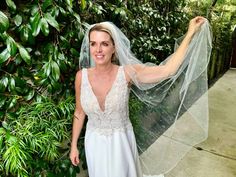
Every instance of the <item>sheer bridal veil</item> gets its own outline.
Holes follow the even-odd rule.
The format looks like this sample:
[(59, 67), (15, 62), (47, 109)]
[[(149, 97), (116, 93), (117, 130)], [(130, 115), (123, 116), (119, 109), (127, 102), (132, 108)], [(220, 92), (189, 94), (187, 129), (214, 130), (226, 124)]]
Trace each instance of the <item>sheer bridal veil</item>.
[[(206, 139), (208, 134), (208, 97), (207, 92), (208, 88), (207, 79), (207, 67), (210, 57), (212, 45), (211, 32), (207, 19), (199, 30), (193, 37), (189, 45), (182, 64), (174, 75), (164, 78), (160, 77), (159, 82), (148, 84), (140, 83), (137, 77), (134, 65), (138, 65), (142, 68), (155, 65), (151, 63), (143, 63), (135, 57), (130, 48), (130, 42), (120, 29), (110, 22), (102, 22), (101, 25), (108, 29), (114, 41), (116, 50), (115, 56), (121, 66), (125, 67), (133, 83), (131, 91), (144, 103), (138, 121), (139, 125), (136, 137), (144, 173), (151, 175), (166, 173), (171, 170), (192, 147)], [(95, 25), (90, 25), (86, 31), (85, 36), (82, 43), (80, 55), (80, 68), (87, 68), (95, 66), (89, 54), (89, 30)], [(179, 38), (176, 42), (176, 48), (177, 48), (183, 38)], [(170, 59), (171, 55), (159, 65), (164, 65)]]

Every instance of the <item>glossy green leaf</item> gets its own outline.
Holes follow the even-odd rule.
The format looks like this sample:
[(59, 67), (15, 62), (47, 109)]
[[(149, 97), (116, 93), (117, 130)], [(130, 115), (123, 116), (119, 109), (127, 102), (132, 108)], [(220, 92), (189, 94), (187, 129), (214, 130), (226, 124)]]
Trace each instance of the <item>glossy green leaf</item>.
[(16, 26), (20, 26), (22, 23), (22, 15), (21, 17), (18, 13), (13, 19)]
[(55, 17), (55, 18), (59, 16), (60, 11), (58, 7), (54, 6), (50, 9), (52, 10), (48, 12), (52, 15), (51, 16)]
[(2, 108), (4, 106), (7, 99), (7, 97), (0, 97), (1, 98), (0, 101), (0, 108)]
[(47, 90), (49, 93), (53, 93), (53, 88), (51, 84), (48, 84), (47, 86)]
[(2, 32), (4, 33), (0, 33), (0, 37), (1, 37), (3, 41), (6, 41), (9, 36), (6, 32)]
[(2, 127), (8, 130), (9, 128), (9, 126), (7, 122), (5, 121), (2, 122)]
[(65, 37), (61, 36), (60, 37), (61, 40), (60, 47), (66, 48), (70, 46), (70, 43), (69, 42)]
[(57, 59), (59, 54), (58, 47), (57, 45), (54, 45), (53, 54), (53, 58), (56, 59)]
[(86, 7), (86, 0), (81, 0), (81, 8), (83, 11)]
[(59, 10), (65, 17), (67, 14), (67, 12), (64, 8), (60, 7), (59, 6)]
[(6, 140), (9, 145), (11, 145), (15, 144), (18, 140), (19, 139), (15, 136), (11, 134), (6, 134)]
[(70, 51), (72, 54), (73, 55), (77, 57), (81, 56), (80, 55), (79, 51), (73, 48), (71, 48)]
[(81, 23), (81, 19), (79, 15), (80, 14), (74, 13), (73, 14), (79, 24)]
[(10, 58), (11, 54), (10, 56), (10, 53), (7, 48), (1, 52), (0, 55), (0, 64), (3, 63)]
[(7, 16), (1, 11), (0, 12), (0, 33), (2, 33), (8, 29), (9, 25), (9, 21)]
[(61, 71), (66, 72), (68, 69), (66, 63), (65, 65), (65, 61), (61, 60), (57, 60), (58, 65)]
[(67, 5), (71, 8), (73, 8), (73, 0), (66, 0)]
[[(28, 80), (22, 77), (32, 78), (33, 76), (33, 74), (30, 70), (30, 68), (24, 67), (21, 67), (17, 68), (17, 74), (22, 80), (23, 78), (26, 83), (27, 81)], [(29, 80), (28, 82), (30, 82)]]
[(30, 90), (28, 94), (26, 94), (28, 95), (23, 98), (27, 101), (31, 100), (34, 96), (35, 95), (35, 91), (34, 90)]
[(20, 31), (20, 37), (23, 42), (29, 42), (29, 44), (33, 45), (35, 42), (35, 38), (32, 34), (32, 32), (30, 24), (25, 24), (27, 25), (24, 25), (22, 29)]
[(17, 51), (17, 46), (15, 40), (11, 37), (9, 36), (6, 41), (8, 51), (10, 52), (11, 56), (15, 56), (15, 55)]
[(60, 69), (58, 65), (55, 61), (51, 61), (52, 72), (52, 76), (55, 81), (57, 81), (59, 79), (60, 75)]
[(20, 95), (25, 95), (27, 92), (28, 90), (27, 86), (26, 88), (22, 87), (24, 88), (16, 86), (15, 88), (15, 92)]
[[(5, 92), (6, 89), (8, 85), (9, 80), (8, 77), (4, 76), (3, 76), (0, 81), (0, 92)], [(1, 96), (1, 95), (0, 94), (0, 96)]]
[(66, 59), (64, 54), (63, 53), (59, 53), (58, 58), (59, 59), (61, 60), (65, 60)]
[(1, 111), (0, 112), (0, 118), (2, 121), (5, 115), (5, 112)]
[(12, 97), (14, 98), (10, 99), (9, 105), (7, 109), (11, 109), (12, 108), (16, 105), (17, 101), (16, 97)]
[[(0, 135), (0, 149), (3, 149), (4, 136)], [(0, 127), (0, 129), (1, 129), (1, 128)], [(1, 168), (0, 167), (0, 169), (1, 169)]]
[(42, 103), (43, 97), (44, 96), (36, 94), (36, 100), (35, 98), (36, 102), (40, 103), (41, 101)]
[[(52, 88), (53, 88), (54, 92), (56, 91), (60, 91), (61, 87), (61, 84), (53, 78), (54, 79), (50, 79)], [(51, 78), (51, 77), (50, 76), (50, 78)]]
[(46, 77), (45, 79), (39, 80), (38, 84), (41, 85), (48, 85), (48, 79)]
[(5, 88), (6, 89), (2, 83), (0, 83), (0, 93), (3, 92), (5, 92)]
[(47, 8), (48, 7), (51, 5), (52, 5), (52, 0), (44, 0), (42, 5), (42, 9), (44, 12)]
[(80, 171), (81, 171), (79, 166), (75, 166), (74, 168), (76, 172), (76, 173), (80, 173)]
[(20, 55), (16, 55), (15, 60), (14, 60), (16, 65), (18, 65), (23, 61)]
[(15, 79), (16, 85), (25, 89), (27, 87), (26, 82), (23, 78), (16, 76), (15, 75)]
[(84, 35), (84, 34), (83, 30), (80, 29), (78, 33), (78, 39), (81, 40), (83, 39)]
[(36, 12), (34, 16), (30, 18), (31, 23), (32, 33), (33, 36), (37, 36), (39, 34), (41, 26), (41, 25), (40, 21), (41, 23), (40, 16), (39, 12)]
[(57, 29), (59, 32), (60, 28), (59, 30), (59, 25), (57, 21), (56, 21), (54, 17), (52, 17), (50, 13), (46, 13), (44, 17), (50, 25)]
[(25, 62), (29, 65), (31, 64), (31, 58), (28, 52), (24, 47), (20, 46), (18, 47), (20, 54), (20, 55)]
[(14, 2), (11, 0), (6, 0), (6, 3), (7, 5), (10, 9), (15, 11), (16, 10), (16, 6)]
[(8, 77), (2, 77), (1, 80), (1, 84), (5, 85), (3, 86), (6, 87), (7, 87), (9, 81)]
[(15, 80), (12, 76), (12, 78), (10, 78), (9, 83), (9, 87), (8, 85), (9, 91), (10, 92), (11, 92), (15, 90), (15, 84), (16, 86), (15, 81)]
[(3, 92), (5, 92), (6, 87), (0, 82), (0, 93)]
[(69, 171), (69, 173), (70, 177), (76, 177), (76, 170), (72, 167), (74, 166), (70, 166)]
[(45, 63), (43, 67), (44, 73), (46, 76), (49, 76), (51, 72), (51, 66), (50, 62), (46, 62), (48, 63)]
[(29, 30), (28, 26), (25, 25), (21, 28), (20, 35), (21, 40), (25, 42), (28, 41), (29, 37), (30, 29)]
[(34, 4), (32, 8), (31, 6), (31, 16), (33, 16), (37, 13), (39, 12), (39, 6), (36, 4)]
[(49, 26), (47, 20), (44, 18), (42, 18), (41, 21), (41, 29), (44, 35), (47, 36), (48, 36), (49, 32)]
[(0, 129), (0, 134), (1, 136), (6, 133), (6, 131), (2, 126)]

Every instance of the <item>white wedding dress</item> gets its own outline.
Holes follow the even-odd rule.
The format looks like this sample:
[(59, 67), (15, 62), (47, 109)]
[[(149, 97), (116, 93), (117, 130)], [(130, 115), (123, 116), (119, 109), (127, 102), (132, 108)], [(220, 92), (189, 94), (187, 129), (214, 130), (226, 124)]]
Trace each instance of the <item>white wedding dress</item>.
[[(112, 86), (105, 99), (104, 112), (101, 108), (89, 82), (88, 77), (87, 69), (82, 69), (81, 98), (81, 104), (83, 109), (88, 117), (88, 120), (86, 128), (85, 141), (85, 148), (89, 177), (145, 177), (142, 172), (137, 149), (135, 137), (131, 123), (129, 119), (129, 111), (128, 107), (129, 91), (128, 85), (125, 77), (124, 68), (120, 66), (117, 73), (116, 78)], [(158, 177), (163, 177), (163, 175), (159, 175)]]

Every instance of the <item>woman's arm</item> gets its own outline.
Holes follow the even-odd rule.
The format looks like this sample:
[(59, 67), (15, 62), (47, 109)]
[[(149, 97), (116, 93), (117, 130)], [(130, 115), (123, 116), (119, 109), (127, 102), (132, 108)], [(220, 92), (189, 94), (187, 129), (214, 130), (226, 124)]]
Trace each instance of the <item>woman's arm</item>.
[(72, 132), (72, 138), (71, 147), (70, 158), (73, 165), (78, 165), (79, 161), (79, 154), (77, 146), (77, 142), (79, 137), (84, 123), (85, 115), (85, 114), (81, 106), (80, 101), (81, 80), (81, 75), (82, 75), (81, 71), (78, 71), (76, 75), (75, 84), (75, 90), (76, 106), (74, 114)]
[(201, 25), (205, 22), (205, 18), (199, 16), (194, 18), (190, 21), (187, 33), (185, 37), (178, 48), (167, 62), (165, 65), (157, 66), (147, 66), (143, 67), (142, 65), (138, 65), (134, 66), (136, 71), (136, 76), (139, 82), (144, 83), (154, 83), (169, 77), (169, 76), (174, 75), (180, 66), (183, 62), (188, 46), (192, 38), (196, 31), (198, 31)]

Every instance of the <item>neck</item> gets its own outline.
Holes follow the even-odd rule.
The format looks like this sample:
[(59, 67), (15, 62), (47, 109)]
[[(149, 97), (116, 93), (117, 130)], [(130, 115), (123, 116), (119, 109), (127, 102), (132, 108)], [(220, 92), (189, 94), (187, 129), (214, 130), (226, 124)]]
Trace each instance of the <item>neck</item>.
[(104, 65), (97, 65), (95, 66), (95, 70), (100, 73), (107, 73), (111, 72), (113, 68), (113, 64), (112, 63), (108, 63)]

